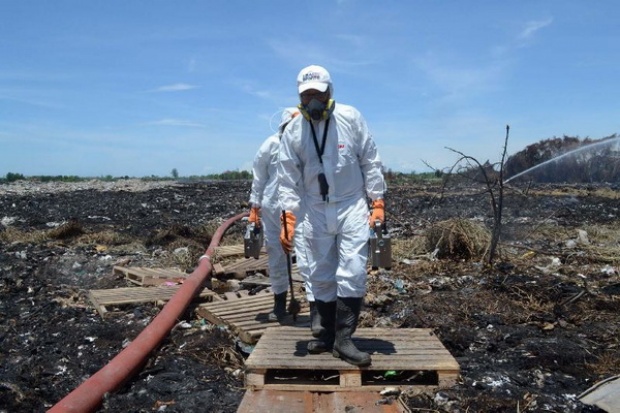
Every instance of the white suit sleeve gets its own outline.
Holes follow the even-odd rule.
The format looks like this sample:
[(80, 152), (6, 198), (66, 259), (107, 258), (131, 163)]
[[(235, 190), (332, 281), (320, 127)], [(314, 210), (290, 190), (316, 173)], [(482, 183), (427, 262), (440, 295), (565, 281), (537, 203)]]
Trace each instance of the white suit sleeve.
[(269, 174), (268, 170), (270, 161), (270, 150), (267, 139), (261, 146), (255, 156), (253, 163), (252, 174), (253, 172), (253, 179), (250, 196), (250, 204), (261, 207), (264, 191), (269, 178)]
[(300, 193), (302, 182), (302, 168), (300, 159), (294, 149), (294, 135), (298, 127), (299, 123), (295, 125), (289, 124), (282, 136), (280, 146), (278, 168), (279, 200), (283, 210), (294, 212), (298, 211), (300, 207)]
[(364, 119), (360, 113), (359, 122), (360, 134), (362, 138), (359, 157), (360, 165), (365, 183), (367, 196), (372, 200), (383, 198), (386, 190), (386, 186), (383, 175), (382, 168), (382, 163), (376, 147), (375, 143)]

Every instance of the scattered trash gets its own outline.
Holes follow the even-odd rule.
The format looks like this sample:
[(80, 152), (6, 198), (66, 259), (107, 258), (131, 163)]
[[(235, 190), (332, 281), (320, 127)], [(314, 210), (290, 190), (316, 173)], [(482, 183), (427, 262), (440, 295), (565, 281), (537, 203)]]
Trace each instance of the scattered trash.
[(578, 396), (578, 399), (583, 403), (596, 406), (610, 413), (620, 413), (620, 375), (616, 375), (599, 382)]
[(255, 347), (255, 345), (252, 345), (248, 344), (237, 338), (235, 341), (235, 344), (238, 350), (247, 355), (251, 354)]
[(0, 224), (1, 224), (6, 227), (7, 227), (13, 224), (17, 219), (16, 217), (11, 217), (5, 216), (0, 220)]
[(556, 271), (560, 268), (562, 264), (560, 258), (554, 257), (553, 256), (550, 263), (546, 266), (536, 266), (534, 267), (546, 274), (548, 274), (552, 273)]
[(523, 259), (528, 259), (533, 258), (536, 254), (537, 253), (533, 251), (529, 251), (525, 253), (520, 257)]
[(407, 292), (406, 291), (404, 287), (404, 281), (401, 279), (396, 279), (393, 284), (396, 289), (397, 289), (399, 293), (403, 294)]
[(584, 230), (579, 229), (578, 231), (578, 235), (576, 240), (578, 244), (583, 245), (589, 245), (590, 243), (588, 236), (588, 233)]
[(608, 275), (613, 275), (617, 273), (617, 271), (615, 267), (609, 265), (605, 265), (600, 271), (601, 271), (601, 273)]
[(396, 396), (400, 395), (401, 391), (398, 387), (386, 387), (386, 388), (380, 391), (380, 395), (385, 396), (397, 395)]
[(397, 376), (397, 372), (394, 370), (389, 370), (384, 373), (384, 378), (388, 379)]

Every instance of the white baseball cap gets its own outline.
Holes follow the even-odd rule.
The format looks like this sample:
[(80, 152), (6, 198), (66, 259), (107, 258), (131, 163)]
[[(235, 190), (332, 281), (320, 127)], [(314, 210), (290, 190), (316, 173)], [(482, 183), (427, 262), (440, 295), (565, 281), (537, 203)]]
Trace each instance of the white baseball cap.
[(301, 113), (297, 107), (288, 107), (283, 110), (280, 123), (278, 127), (278, 129), (280, 129), (288, 123), (295, 117)]
[(309, 89), (314, 89), (324, 93), (331, 85), (331, 78), (329, 72), (323, 67), (316, 65), (312, 65), (302, 69), (299, 73), (297, 79), (298, 93), (300, 94)]

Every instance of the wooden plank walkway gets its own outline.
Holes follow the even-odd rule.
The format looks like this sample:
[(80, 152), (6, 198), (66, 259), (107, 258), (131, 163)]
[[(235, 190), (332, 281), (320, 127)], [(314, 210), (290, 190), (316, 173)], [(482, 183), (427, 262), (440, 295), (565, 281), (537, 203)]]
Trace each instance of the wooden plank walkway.
[(346, 392), (322, 392), (267, 390), (247, 390), (236, 413), (309, 413), (313, 412), (322, 413), (338, 413), (342, 412), (359, 413), (405, 413), (411, 411), (402, 404), (401, 400), (382, 396), (377, 392), (358, 392), (354, 391)]
[[(179, 289), (180, 285), (172, 286), (146, 287), (134, 287), (94, 290), (89, 290), (89, 300), (94, 307), (103, 318), (109, 313), (108, 306), (113, 306), (150, 302), (168, 301)], [(194, 302), (211, 301), (218, 295), (214, 292), (205, 288), (194, 298)]]
[(312, 338), (308, 328), (282, 326), (266, 329), (246, 362), (246, 386), (251, 389), (322, 391), (379, 391), (387, 387), (396, 387), (411, 394), (429, 391), (454, 385), (460, 372), (460, 368), (457, 362), (430, 329), (359, 328), (353, 337), (358, 349), (371, 353), (372, 365), (365, 367), (356, 367), (334, 357), (331, 353), (311, 354), (307, 353), (307, 344)]
[[(267, 328), (281, 325), (278, 321), (268, 321), (268, 314), (273, 310), (273, 293), (269, 290), (263, 290), (257, 294), (250, 297), (245, 290), (245, 296), (229, 299), (225, 301), (211, 302), (200, 304), (196, 309), (196, 313), (210, 322), (217, 325), (226, 325), (246, 343), (255, 344)], [(295, 292), (295, 298), (301, 303), (301, 311), (295, 322), (290, 315), (283, 321), (284, 325), (295, 325), (309, 331), (310, 319), (309, 306), (301, 292)], [(287, 307), (290, 302), (290, 294), (288, 294)]]
[(113, 269), (113, 273), (117, 275), (124, 275), (127, 280), (139, 286), (146, 286), (159, 285), (168, 282), (181, 282), (189, 275), (179, 270), (170, 268), (159, 269), (161, 268), (134, 267), (114, 266)]

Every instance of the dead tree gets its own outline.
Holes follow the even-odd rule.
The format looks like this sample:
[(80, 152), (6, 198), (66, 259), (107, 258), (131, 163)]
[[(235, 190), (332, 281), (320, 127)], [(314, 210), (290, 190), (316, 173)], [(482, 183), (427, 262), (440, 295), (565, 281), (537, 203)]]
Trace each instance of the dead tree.
[[(482, 164), (474, 157), (467, 155), (462, 152), (448, 147), (448, 149), (460, 155), (460, 157), (449, 170), (448, 176), (453, 176), (453, 171), (457, 169), (456, 175), (470, 179), (476, 179), (476, 176), (480, 176), (482, 182), (485, 186), (485, 192), (489, 194), (491, 206), (493, 211), (493, 225), (491, 239), (489, 249), (485, 257), (488, 264), (492, 264), (495, 257), (497, 248), (501, 237), (504, 188), (504, 172), (503, 168), (505, 163), (509, 133), (509, 125), (506, 125), (506, 133), (501, 160), (499, 163), (499, 171), (495, 173), (494, 165), (488, 163)], [(464, 161), (470, 168), (456, 168)], [(472, 176), (472, 171), (475, 172)]]

